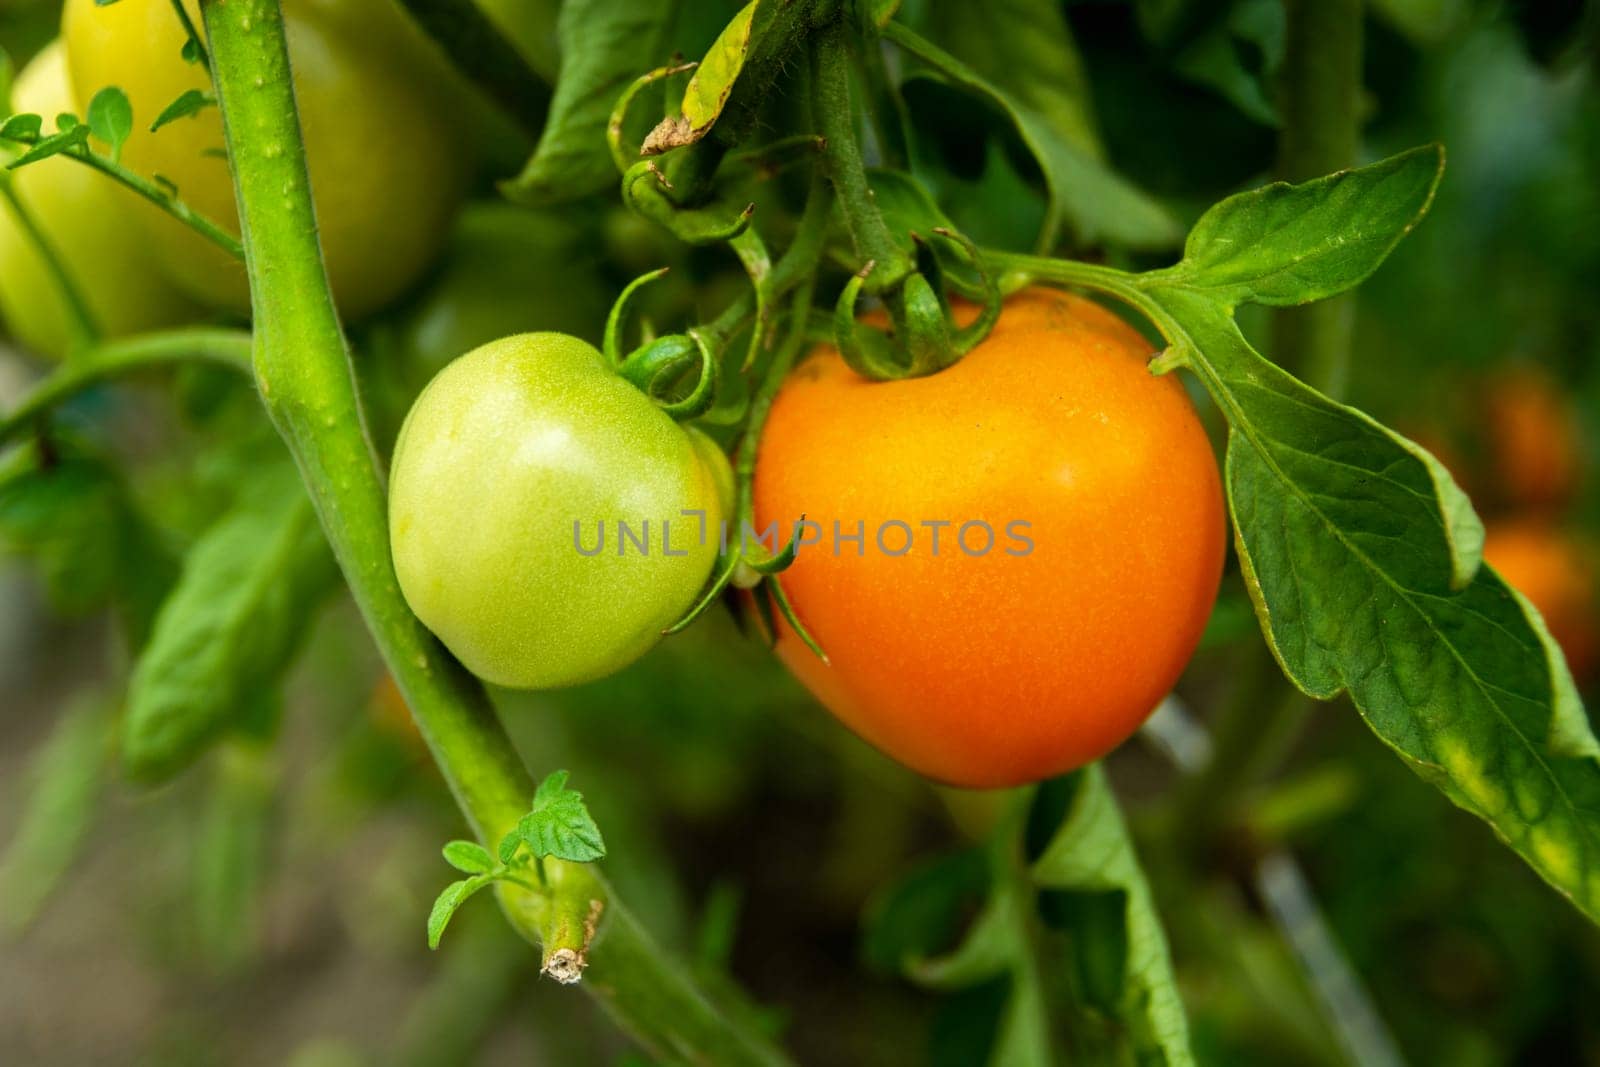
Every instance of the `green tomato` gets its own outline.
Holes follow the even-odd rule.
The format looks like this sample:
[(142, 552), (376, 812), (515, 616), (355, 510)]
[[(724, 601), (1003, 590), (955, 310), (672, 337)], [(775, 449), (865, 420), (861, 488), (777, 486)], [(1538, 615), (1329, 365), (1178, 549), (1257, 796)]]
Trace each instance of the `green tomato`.
[[(178, 323), (192, 317), (193, 307), (147, 265), (147, 250), (137, 222), (159, 214), (159, 209), (104, 175), (70, 159), (54, 158), (31, 164), (9, 175), (14, 193), (48, 241), (86, 301), (97, 326), (108, 336), (118, 336)], [(36, 354), (58, 358), (65, 355), (71, 340), (66, 302), (30, 237), (8, 204), (0, 207), (0, 311), (12, 336)], [(13, 87), (13, 111), (42, 115), (46, 131), (54, 129), (56, 115), (75, 108), (64, 52), (59, 42), (53, 42), (37, 55), (20, 74)]]
[[(444, 238), (471, 169), (465, 124), (452, 119), (448, 79), (435, 75), (444, 62), (390, 0), (285, 0), (286, 29), (323, 254), (339, 309), (349, 318), (359, 318), (392, 300), (424, 272)], [(126, 93), (134, 109), (134, 130), (123, 147), (122, 162), (137, 172), (173, 181), (187, 204), (237, 233), (233, 186), (225, 157), (220, 113), (213, 107), (150, 132), (151, 121), (186, 90), (211, 89), (205, 70), (180, 58), (186, 36), (169, 0), (123, 0), (105, 6), (93, 0), (67, 0), (61, 26), (81, 113), (97, 90), (114, 84)], [(187, 228), (163, 218), (146, 230), (156, 263), (179, 287), (208, 305), (247, 314), (248, 288), (242, 265)], [(201, 19), (193, 0), (185, 2), (196, 25)]]
[(467, 667), (489, 682), (516, 688), (548, 688), (585, 682), (616, 671), (646, 652), (702, 591), (717, 557), (726, 461), (615, 374), (593, 345), (556, 332), (511, 336), (478, 348), (452, 363), (431, 382), (408, 415), (396, 445), (390, 485), (391, 545), (400, 586), (413, 611)]

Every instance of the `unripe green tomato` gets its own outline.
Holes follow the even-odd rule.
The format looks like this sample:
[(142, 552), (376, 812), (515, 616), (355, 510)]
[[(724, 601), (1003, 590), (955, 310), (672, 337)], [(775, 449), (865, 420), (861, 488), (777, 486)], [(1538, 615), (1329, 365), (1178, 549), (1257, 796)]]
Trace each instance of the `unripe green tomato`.
[[(72, 160), (57, 157), (28, 165), (10, 174), (14, 192), (55, 251), (85, 299), (97, 326), (106, 336), (118, 336), (177, 323), (193, 317), (193, 306), (159, 275), (148, 268), (147, 249), (137, 220), (159, 215), (161, 211), (110, 178)], [(56, 358), (64, 356), (71, 340), (66, 302), (31, 239), (7, 204), (0, 207), (0, 310), (10, 333), (32, 352)], [(41, 114), (46, 132), (54, 129), (57, 114), (76, 109), (61, 42), (53, 42), (37, 55), (19, 75), (13, 87), (13, 112)]]
[(696, 599), (714, 567), (724, 510), (719, 491), (727, 462), (616, 374), (591, 344), (559, 333), (510, 336), (481, 347), (450, 364), (425, 389), (405, 421), (396, 445), (390, 480), (391, 545), (400, 586), (413, 611), (469, 669), (491, 683), (518, 688), (549, 688), (593, 680), (618, 670), (642, 655)]
[[(464, 191), (470, 163), (437, 80), (423, 40), (390, 0), (286, 0), (284, 7), (290, 57), (324, 257), (337, 304), (347, 318), (359, 318), (388, 302), (418, 278), (434, 256)], [(203, 68), (180, 58), (185, 34), (168, 0), (124, 0), (102, 7), (93, 0), (66, 0), (62, 28), (81, 112), (98, 89), (115, 84), (126, 92), (134, 111), (133, 131), (123, 148), (122, 162), (137, 172), (171, 180), (189, 206), (237, 233), (238, 224), (219, 111), (212, 107), (151, 132), (150, 123), (185, 90), (211, 88)], [(165, 218), (146, 229), (157, 263), (183, 290), (210, 305), (245, 314), (250, 304), (243, 266), (188, 228)], [(185, 0), (191, 19), (200, 26), (197, 4)]]

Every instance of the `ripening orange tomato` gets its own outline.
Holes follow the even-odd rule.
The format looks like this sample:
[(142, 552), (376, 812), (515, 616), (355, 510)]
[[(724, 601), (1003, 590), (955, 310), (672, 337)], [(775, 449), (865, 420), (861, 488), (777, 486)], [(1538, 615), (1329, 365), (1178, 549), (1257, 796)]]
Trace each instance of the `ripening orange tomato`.
[(1517, 509), (1556, 510), (1571, 501), (1582, 479), (1581, 431), (1574, 407), (1549, 377), (1531, 368), (1519, 368), (1499, 374), (1487, 387), (1484, 410), (1489, 456), (1497, 491), (1503, 502)]
[(758, 531), (806, 517), (798, 559), (779, 577), (801, 620), (830, 657), (825, 664), (785, 627), (776, 646), (781, 659), (839, 719), (877, 747), (932, 779), (967, 787), (1003, 787), (1053, 776), (1097, 759), (1131, 735), (1175, 682), (1198, 643), (1217, 591), (1225, 549), (1226, 518), (1217, 465), (1207, 436), (1177, 376), (1152, 376), (1148, 343), (1112, 313), (1081, 297), (1034, 288), (1011, 298), (990, 336), (956, 365), (933, 376), (889, 383), (870, 383), (851, 371), (832, 347), (815, 350), (782, 387), (763, 433), (753, 487)]
[(1581, 682), (1591, 677), (1600, 663), (1600, 607), (1596, 595), (1600, 580), (1600, 564), (1592, 547), (1550, 522), (1539, 518), (1520, 518), (1487, 524), (1483, 555), (1506, 582), (1520, 591), (1541, 613), (1552, 636), (1564, 652), (1572, 674)]

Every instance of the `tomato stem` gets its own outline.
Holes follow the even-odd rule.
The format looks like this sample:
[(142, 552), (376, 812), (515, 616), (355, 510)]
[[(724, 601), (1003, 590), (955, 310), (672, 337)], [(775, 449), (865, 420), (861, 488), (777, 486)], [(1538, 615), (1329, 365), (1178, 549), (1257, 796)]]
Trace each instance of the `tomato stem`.
[(915, 263), (890, 231), (876, 203), (867, 175), (855, 128), (855, 110), (851, 98), (850, 53), (846, 26), (841, 23), (822, 32), (817, 39), (814, 57), (814, 112), (826, 143), (822, 155), (823, 167), (838, 199), (839, 205), (859, 260), (877, 264), (867, 290), (876, 294), (898, 286), (915, 268)]
[(34, 419), (90, 386), (125, 373), (188, 361), (207, 362), (251, 373), (251, 339), (247, 332), (205, 328), (191, 328), (145, 334), (102, 343), (75, 353), (0, 420), (0, 445), (4, 445)]

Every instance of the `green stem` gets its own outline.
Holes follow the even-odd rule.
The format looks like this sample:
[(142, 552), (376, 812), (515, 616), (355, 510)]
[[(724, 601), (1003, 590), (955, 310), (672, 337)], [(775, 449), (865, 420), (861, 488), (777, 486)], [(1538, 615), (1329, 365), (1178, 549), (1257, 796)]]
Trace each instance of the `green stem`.
[(70, 351), (95, 343), (99, 335), (98, 326), (84, 296), (48, 236), (44, 233), (37, 220), (17, 195), (9, 174), (0, 177), (0, 193), (21, 228), (44, 264), (65, 306)]
[(851, 97), (851, 66), (846, 28), (842, 23), (825, 30), (816, 41), (814, 89), (815, 116), (824, 137), (823, 166), (836, 195), (857, 255), (863, 264), (870, 261), (875, 267), (867, 283), (868, 292), (882, 292), (898, 285), (916, 267), (911, 257), (895, 240), (879, 210), (869, 183), (855, 129), (855, 114)]
[[(444, 651), (409, 610), (398, 587), (389, 551), (386, 493), (363, 425), (350, 360), (322, 265), (279, 0), (201, 0), (246, 247), (255, 324), (254, 367), (263, 404), (292, 452), (349, 587), (454, 796), (481, 843), (493, 849), (526, 810), (535, 785), (494, 713), (483, 687)], [(664, 1057), (690, 1054), (695, 1063), (782, 1063), (781, 1052), (719, 1013), (627, 914), (595, 873), (552, 860), (545, 865), (552, 882), (568, 878), (606, 907), (592, 969), (603, 981), (584, 983), (651, 1050)], [(563, 896), (501, 892), (502, 906), (517, 932), (537, 944), (547, 915)]]
[(190, 361), (208, 362), (250, 373), (251, 336), (241, 331), (206, 328), (192, 328), (134, 336), (81, 350), (29, 393), (15, 408), (0, 419), (0, 446), (43, 414), (91, 385), (129, 372)]
[[(1279, 142), (1278, 177), (1298, 183), (1353, 166), (1358, 162), (1360, 126), (1362, 42), (1362, 0), (1289, 0), (1284, 77), (1281, 88), (1283, 127)], [(1337, 399), (1347, 377), (1353, 327), (1354, 297), (1347, 295), (1300, 307), (1278, 309), (1272, 321), (1272, 350), (1276, 360), (1312, 386)]]
[(551, 90), (478, 5), (470, 0), (399, 0), (430, 39), (448, 56), (454, 66), (499, 106), (530, 136), (537, 138), (543, 129), (551, 98)]
[(63, 152), (64, 156), (89, 166), (116, 179), (184, 224), (236, 259), (244, 259), (244, 249), (240, 241), (214, 221), (198, 213), (168, 188), (136, 173), (100, 154), (86, 150)]
[(201, 66), (209, 73), (210, 69), (210, 58), (203, 41), (194, 24), (182, 0), (171, 0), (171, 5), (190, 42), (193, 46)]

